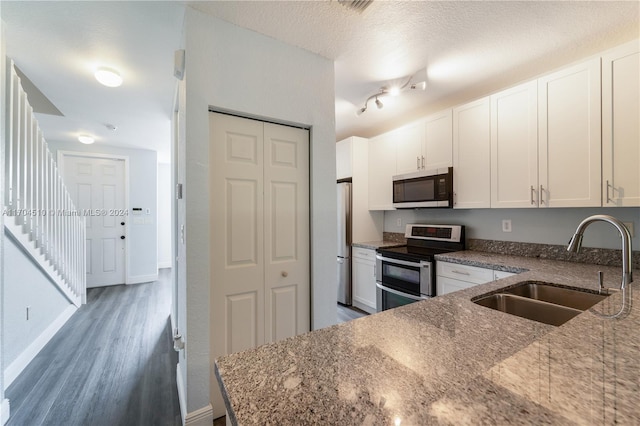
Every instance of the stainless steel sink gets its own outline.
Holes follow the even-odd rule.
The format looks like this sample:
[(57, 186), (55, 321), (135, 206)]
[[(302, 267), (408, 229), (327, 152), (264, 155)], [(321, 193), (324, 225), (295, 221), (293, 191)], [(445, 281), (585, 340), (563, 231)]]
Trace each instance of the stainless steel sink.
[(583, 311), (588, 309), (599, 302), (605, 299), (608, 295), (604, 294), (593, 293), (586, 290), (556, 286), (539, 282), (531, 281), (527, 281), (518, 284), (517, 286), (501, 291), (501, 293), (506, 293), (551, 303), (577, 309)]
[(501, 290), (499, 292), (483, 296), (473, 301), (477, 304), (496, 310), (532, 320), (556, 326), (562, 325), (569, 320), (607, 297), (609, 295), (589, 292), (588, 290), (564, 287), (538, 282), (529, 281), (520, 283), (513, 287)]

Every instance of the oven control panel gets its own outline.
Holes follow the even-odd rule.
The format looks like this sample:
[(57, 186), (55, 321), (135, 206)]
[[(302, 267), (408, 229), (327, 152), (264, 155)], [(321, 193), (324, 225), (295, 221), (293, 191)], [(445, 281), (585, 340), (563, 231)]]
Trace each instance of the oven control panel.
[(461, 242), (462, 226), (458, 225), (440, 225), (418, 224), (406, 224), (405, 238), (453, 242)]

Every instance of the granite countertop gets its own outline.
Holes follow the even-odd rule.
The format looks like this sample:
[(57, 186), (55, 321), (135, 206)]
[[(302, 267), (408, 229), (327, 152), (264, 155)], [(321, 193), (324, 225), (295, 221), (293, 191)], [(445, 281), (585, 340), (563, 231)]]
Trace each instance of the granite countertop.
[[(620, 268), (482, 253), (469, 251), (438, 256), (443, 260), (522, 273), (504, 279), (387, 311), (217, 359), (215, 372), (222, 389), (230, 420), (234, 424), (356, 424), (360, 425), (471, 424), (636, 424), (640, 421), (640, 340), (636, 335), (640, 326), (640, 306), (631, 306), (626, 315), (618, 319), (605, 319), (586, 311), (558, 328), (496, 311), (474, 304), (472, 298), (526, 280), (532, 280), (593, 289), (597, 288), (597, 271), (603, 270), (606, 287), (619, 287)], [(606, 313), (616, 312), (621, 302), (620, 292), (614, 294), (593, 308)], [(638, 290), (635, 282), (629, 289)]]
[(352, 247), (357, 247), (369, 249), (388, 248), (405, 246), (406, 243), (394, 241), (385, 240), (383, 241), (376, 241), (362, 242), (352, 243)]

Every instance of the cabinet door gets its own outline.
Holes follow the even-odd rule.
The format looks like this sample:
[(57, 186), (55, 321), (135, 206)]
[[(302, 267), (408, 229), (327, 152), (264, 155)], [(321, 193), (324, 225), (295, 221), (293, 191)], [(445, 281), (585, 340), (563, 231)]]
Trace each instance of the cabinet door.
[(491, 208), (538, 207), (538, 178), (537, 91), (537, 82), (533, 81), (515, 87), (491, 96)]
[(344, 140), (337, 142), (336, 147), (336, 180), (352, 177), (352, 137)]
[(458, 107), (453, 110), (453, 140), (454, 208), (490, 208), (490, 98), (486, 97), (479, 100)]
[(539, 163), (540, 207), (581, 207), (601, 205), (601, 128), (600, 59), (598, 58), (568, 68), (538, 79), (539, 143)]
[(494, 280), (497, 280), (513, 276), (514, 275), (516, 275), (517, 274), (503, 271), (499, 271), (495, 270), (494, 273)]
[(424, 139), (424, 121), (408, 125), (395, 130), (389, 133), (395, 143), (396, 149), (396, 174), (401, 174), (414, 172), (423, 169), (424, 161), (422, 154), (422, 146)]
[(442, 276), (438, 276), (436, 280), (436, 288), (437, 286), (436, 295), (438, 296), (468, 288), (478, 285), (479, 284), (454, 279), (447, 277)]
[(394, 210), (392, 198), (392, 177), (395, 173), (396, 169), (395, 154), (395, 145), (393, 140), (388, 133), (373, 138), (369, 140), (369, 184), (368, 188), (369, 194), (369, 210)]
[(640, 206), (640, 136), (640, 43), (636, 40), (618, 48), (604, 56), (602, 60), (602, 112), (603, 138), (602, 142), (603, 164), (602, 200), (604, 206)]
[(430, 170), (440, 168), (452, 167), (452, 153), (453, 137), (452, 110), (449, 109), (438, 114), (432, 115), (425, 120), (425, 138), (422, 150), (422, 154), (425, 158), (425, 169)]
[(376, 309), (376, 292), (375, 269), (375, 263), (376, 262), (353, 257), (353, 305), (370, 313), (375, 313)]

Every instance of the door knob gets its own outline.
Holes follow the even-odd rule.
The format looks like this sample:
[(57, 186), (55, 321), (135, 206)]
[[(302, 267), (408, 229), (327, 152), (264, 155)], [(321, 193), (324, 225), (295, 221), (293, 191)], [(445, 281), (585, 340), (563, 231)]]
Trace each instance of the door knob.
[(281, 273), (282, 277), (286, 277), (288, 276), (288, 272), (286, 271), (282, 271)]
[(125, 239), (125, 236), (123, 236), (119, 237), (123, 240)]

